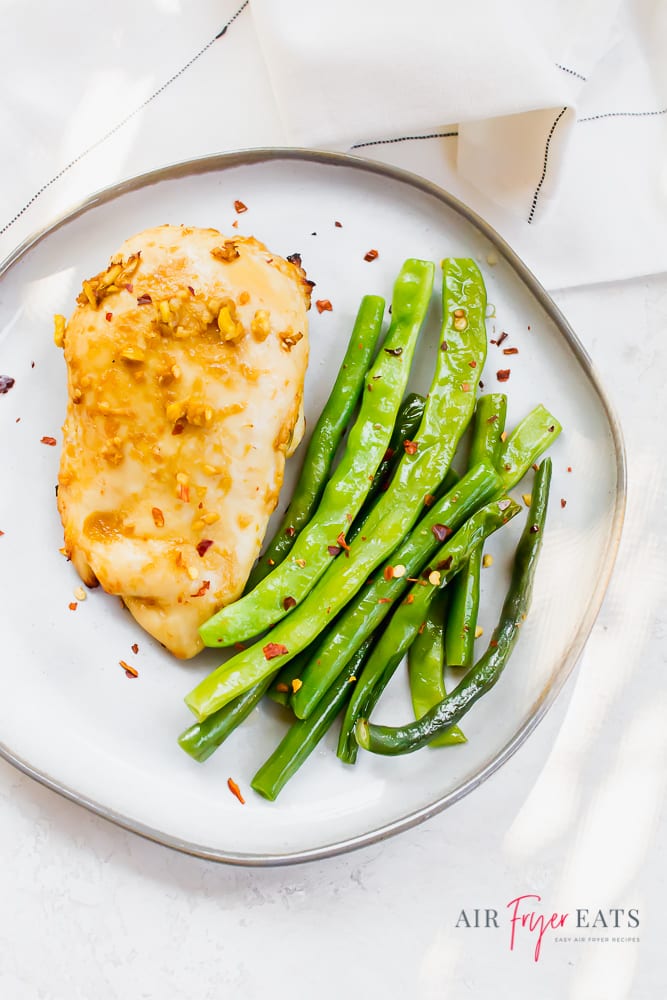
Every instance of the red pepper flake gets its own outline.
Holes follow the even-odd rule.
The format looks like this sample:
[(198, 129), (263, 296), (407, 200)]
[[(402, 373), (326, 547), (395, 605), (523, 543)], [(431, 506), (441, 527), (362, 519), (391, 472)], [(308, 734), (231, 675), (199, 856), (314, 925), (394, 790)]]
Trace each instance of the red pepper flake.
[(289, 686), (283, 682), (278, 682), (275, 686), (275, 690), (278, 692), (285, 693), (289, 692)]
[(78, 606), (77, 602), (70, 602), (68, 606), (71, 611), (76, 611)]
[(119, 664), (124, 670), (128, 678), (138, 678), (138, 672), (135, 667), (131, 666), (125, 660), (119, 660)]
[(243, 202), (239, 200), (234, 200), (234, 208), (237, 214), (241, 214), (247, 211), (247, 206)]
[(412, 594), (408, 594), (406, 598), (403, 602), (403, 604), (407, 605), (411, 605), (414, 601), (414, 595)]
[(184, 423), (177, 421), (174, 425), (171, 433), (173, 437), (179, 435), (183, 432), (185, 426)]
[(566, 507), (567, 503), (566, 499), (562, 498), (561, 497), (560, 504), (561, 508), (563, 508), (564, 509)]
[(5, 532), (1, 530), (0, 531), (0, 537), (4, 536)]
[(131, 283), (125, 283), (123, 287), (129, 292), (127, 293), (132, 293), (133, 291), (133, 284)]
[(139, 650), (139, 646), (137, 643), (133, 643), (131, 647), (132, 651), (135, 655), (138, 654)]
[(13, 387), (15, 383), (15, 378), (8, 376), (0, 376), (0, 394), (6, 394)]
[(530, 533), (534, 534), (539, 533), (539, 525), (535, 524), (530, 526)]
[(451, 567), (453, 560), (453, 556), (448, 556), (447, 558), (439, 562), (436, 567), (436, 570), (441, 571), (447, 572)]
[(326, 311), (331, 312), (333, 309), (331, 301), (327, 299), (316, 300), (316, 308), (320, 314)]
[(227, 781), (228, 788), (234, 796), (238, 799), (241, 804), (245, 804), (245, 800), (243, 796), (237, 783), (230, 777)]
[(387, 565), (384, 569), (383, 574), (385, 581), (389, 582), (393, 579), (394, 575), (394, 569), (392, 565)]
[(336, 220), (334, 224), (336, 228), (342, 228), (342, 223)]
[(379, 257), (379, 252), (375, 249), (370, 249), (364, 256), (364, 261), (371, 262), (375, 260)]
[(380, 604), (384, 604), (391, 603), (391, 599), (389, 598), (380, 598), (377, 603)]
[(31, 361), (31, 369), (34, 369), (35, 367), (35, 362), (33, 361)]
[(487, 419), (487, 423), (492, 424), (498, 420), (498, 416), (499, 415), (495, 414), (491, 416), (491, 417)]
[(239, 651), (243, 651), (247, 648), (245, 644), (241, 642), (235, 642), (234, 644), (234, 648)]
[(214, 544), (213, 540), (209, 539), (202, 539), (196, 546), (197, 551), (200, 557), (203, 557), (210, 547)]
[(384, 348), (384, 352), (392, 356), (396, 357), (400, 357), (403, 352), (403, 348), (401, 347), (392, 349)]
[(285, 530), (285, 534), (286, 536), (291, 538), (295, 536), (296, 532), (294, 527), (292, 526), (288, 526)]
[(417, 441), (413, 441), (406, 439), (403, 443), (404, 449), (406, 454), (410, 455), (414, 455), (417, 451), (419, 445)]
[(508, 338), (508, 334), (507, 333), (503, 331), (500, 335), (497, 340), (491, 342), (495, 344), (497, 345), (495, 346), (501, 346), (504, 341)]
[(418, 633), (420, 635), (422, 635), (426, 627), (426, 621), (425, 621), (419, 626)]
[(294, 597), (290, 596), (286, 596), (282, 602), (284, 610), (288, 611), (292, 608), (296, 606), (297, 603)]
[(268, 661), (280, 656), (287, 654), (288, 650), (286, 646), (279, 643), (271, 642), (264, 646), (262, 650), (266, 660)]
[(548, 431), (550, 432), (554, 432), (555, 428), (555, 425), (551, 425), (548, 427)]
[(195, 291), (193, 286), (189, 285), (188, 284), (187, 288), (191, 295), (195, 296)]
[(191, 597), (195, 598), (203, 596), (210, 588), (210, 580), (204, 580), (199, 588)]
[(433, 505), (436, 499), (434, 495), (427, 493), (424, 498), (424, 506), (429, 507)]
[(503, 354), (506, 355), (518, 355), (519, 353), (519, 349), (515, 347), (510, 347), (508, 348), (504, 348), (503, 350)]
[(539, 467), (537, 463), (533, 463), (532, 467), (535, 472), (539, 471)]
[(163, 527), (165, 522), (164, 516), (162, 510), (154, 506), (151, 511), (154, 522), (157, 527)]
[(440, 350), (446, 352), (448, 349), (448, 344), (446, 340), (443, 340), (440, 346)]
[(56, 446), (57, 442), (55, 438), (48, 436), (44, 436), (39, 440), (42, 444), (50, 446)]
[(432, 526), (432, 532), (436, 540), (441, 543), (446, 541), (453, 533), (452, 529), (441, 523), (437, 523)]
[(336, 542), (341, 548), (345, 550), (346, 557), (349, 557), (350, 547), (347, 543), (343, 531), (336, 537)]
[(504, 382), (508, 381), (510, 377), (511, 371), (510, 369), (502, 369), (497, 371), (497, 380), (500, 382)]
[(496, 640), (491, 640), (489, 644), (491, 648), (497, 648), (498, 644)]
[(571, 466), (568, 466), (567, 468), (567, 472), (570, 473), (573, 471)]
[(477, 363), (475, 360), (471, 360), (468, 364), (473, 369), (477, 367)]
[(113, 315), (111, 312), (106, 312), (105, 314), (105, 318), (107, 322), (111, 322)]
[(388, 447), (383, 457), (383, 462), (388, 462), (394, 457), (395, 453), (394, 449)]
[(326, 547), (330, 556), (335, 557), (341, 553), (342, 548), (338, 546), (330, 545)]
[(137, 298), (137, 305), (141, 305), (140, 306), (152, 303), (152, 297), (148, 294), (145, 293)]
[(461, 388), (463, 392), (469, 392), (470, 390), (470, 383), (468, 382), (465, 382), (461, 383)]

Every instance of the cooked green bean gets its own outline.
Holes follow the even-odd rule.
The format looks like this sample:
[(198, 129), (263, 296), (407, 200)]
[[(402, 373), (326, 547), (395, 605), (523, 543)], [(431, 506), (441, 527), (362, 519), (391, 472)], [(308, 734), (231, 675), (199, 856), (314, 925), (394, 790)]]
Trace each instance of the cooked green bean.
[(323, 493), (334, 457), (344, 432), (352, 416), (364, 386), (366, 373), (371, 363), (381, 330), (385, 304), (384, 299), (377, 296), (365, 296), (360, 305), (348, 346), (332, 390), (316, 424), (306, 451), (300, 475), (287, 511), (273, 538), (266, 547), (252, 571), (245, 587), (246, 594), (271, 572), (272, 568), (282, 562), (293, 546), (297, 536), (311, 516)]
[(404, 263), (393, 289), (391, 325), (382, 349), (367, 376), (359, 414), (350, 432), (341, 461), (329, 479), (316, 512), (297, 537), (289, 557), (264, 578), (256, 588), (240, 600), (226, 606), (201, 626), (200, 634), (206, 646), (230, 645), (256, 635), (284, 617), (295, 604), (299, 604), (329, 567), (370, 488), (370, 484), (385, 453), (405, 389), (417, 340), (430, 303), (434, 272), (433, 263), (409, 259)]
[[(438, 524), (456, 528), (482, 504), (512, 488), (559, 434), (561, 424), (542, 406), (538, 406), (520, 423), (503, 445), (499, 466), (503, 476), (493, 474), (489, 465), (479, 466), (460, 480), (462, 507), (452, 500), (459, 494), (454, 491), (431, 507), (411, 533), (391, 555), (391, 564), (405, 566), (408, 578), (419, 570), (438, 545), (433, 530)], [(392, 609), (393, 603), (407, 587), (406, 576), (384, 580), (384, 572), (377, 572), (374, 583), (367, 586), (355, 601), (342, 613), (325, 643), (318, 643), (311, 662), (301, 676), (303, 685), (299, 691), (295, 709), (305, 717), (333, 681), (355, 650)]]
[[(520, 512), (520, 506), (507, 497), (488, 504), (479, 510), (440, 548), (429, 563), (433, 568), (426, 579), (419, 580), (409, 591), (406, 599), (398, 606), (369, 658), (348, 704), (342, 725), (343, 731), (352, 733), (359, 718), (368, 716), (417, 634), (427, 615), (429, 606), (435, 595), (451, 581), (464, 564), (471, 551), (492, 533), (500, 528)], [(350, 753), (353, 762), (356, 755)]]
[[(408, 671), (411, 697), (415, 718), (420, 718), (446, 695), (444, 672), (445, 663), (444, 650), (447, 622), (448, 592), (462, 574), (459, 573), (446, 590), (442, 590), (432, 601), (424, 621), (408, 650)], [(432, 748), (465, 742), (466, 738), (462, 731), (456, 726), (444, 733), (431, 743)]]
[(359, 745), (375, 753), (390, 755), (410, 753), (420, 748), (458, 722), (474, 703), (496, 683), (505, 667), (518, 638), (521, 626), (529, 610), (536, 566), (542, 542), (546, 518), (551, 471), (551, 461), (547, 458), (538, 469), (533, 486), (530, 511), (515, 556), (511, 581), (498, 624), (486, 652), (452, 692), (422, 718), (405, 726), (391, 727), (369, 724), (366, 717), (357, 719), (355, 731)]
[(274, 800), (286, 783), (302, 765), (329, 729), (349, 695), (357, 675), (362, 668), (372, 641), (368, 639), (358, 650), (317, 707), (316, 711), (306, 720), (298, 720), (293, 723), (274, 752), (260, 768), (251, 781), (251, 787), (267, 799)]
[[(446, 664), (467, 669), (472, 663), (479, 606), (482, 559), (482, 546), (472, 553), (468, 561), (450, 587), (450, 601), (447, 628), (445, 634)], [(498, 465), (502, 444), (501, 436), (505, 426), (507, 399), (504, 394), (490, 394), (479, 398), (476, 408), (469, 461), (470, 467), (485, 459)], [(444, 693), (433, 699), (433, 704), (442, 699)]]

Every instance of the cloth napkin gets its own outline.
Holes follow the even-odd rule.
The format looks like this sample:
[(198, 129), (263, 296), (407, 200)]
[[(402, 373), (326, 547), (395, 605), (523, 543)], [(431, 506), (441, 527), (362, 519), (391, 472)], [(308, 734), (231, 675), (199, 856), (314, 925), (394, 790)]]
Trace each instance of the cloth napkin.
[(257, 146), (288, 145), (343, 150), (399, 165), (441, 184), (487, 219), (511, 244), (549, 288), (625, 278), (667, 269), (666, 226), (667, 6), (659, 0), (479, 0), (466, 6), (443, 0), (337, 0), (155, 0), (146, 4), (115, 0), (112, 19), (105, 4), (73, 0), (54, 6), (31, 0), (1, 0), (5, 46), (0, 68), (1, 181), (0, 256), (62, 211), (98, 189), (154, 167), (208, 153)]

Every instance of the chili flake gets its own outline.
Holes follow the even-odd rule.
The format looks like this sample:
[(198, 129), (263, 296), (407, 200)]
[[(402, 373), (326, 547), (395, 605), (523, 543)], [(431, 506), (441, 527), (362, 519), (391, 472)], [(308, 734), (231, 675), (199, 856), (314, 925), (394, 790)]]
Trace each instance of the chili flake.
[(327, 299), (316, 300), (316, 308), (320, 314), (326, 311), (332, 311), (333, 307), (331, 301)]
[(432, 506), (436, 499), (434, 495), (427, 493), (424, 498), (424, 505), (428, 507)]
[(394, 577), (394, 567), (388, 564), (384, 569), (383, 574), (384, 578), (387, 582), (391, 581)]
[(411, 605), (414, 601), (414, 595), (412, 594), (408, 594), (406, 598), (403, 603), (403, 604), (407, 605)]
[(234, 208), (237, 214), (241, 214), (247, 211), (247, 206), (243, 202), (239, 200), (234, 200)]
[(567, 504), (567, 501), (563, 498), (561, 498), (560, 502), (561, 508), (565, 508)]
[(210, 580), (204, 580), (199, 588), (191, 597), (195, 598), (203, 596), (210, 588)]
[(6, 394), (13, 387), (15, 383), (15, 378), (8, 376), (0, 376), (0, 394)]
[(504, 382), (508, 381), (510, 377), (511, 371), (510, 369), (502, 369), (497, 371), (497, 380), (500, 382)]
[(493, 556), (489, 554), (485, 554), (482, 560), (482, 564), (484, 568), (489, 568), (493, 563)]
[(40, 440), (41, 443), (50, 446), (56, 446), (57, 442), (55, 438), (48, 436), (43, 436)]
[(391, 603), (391, 599), (389, 598), (379, 598), (377, 603), (380, 604), (384, 604)]
[(111, 322), (113, 316), (112, 312), (106, 312), (105, 315), (105, 319), (107, 322)]
[(284, 610), (288, 611), (292, 608), (296, 606), (296, 599), (291, 596), (286, 596), (282, 602)]
[(370, 249), (364, 256), (364, 261), (371, 262), (375, 260), (379, 257), (379, 252), (375, 249)]
[(342, 228), (342, 223), (336, 220), (334, 224), (336, 228)]
[(288, 693), (289, 689), (288, 685), (283, 682), (278, 682), (275, 686), (275, 691), (283, 693)]
[(152, 303), (152, 298), (149, 294), (145, 293), (137, 298), (137, 305), (144, 305)]
[(436, 567), (437, 570), (447, 572), (451, 567), (453, 560), (453, 556), (450, 555), (445, 559), (439, 562)]
[(70, 611), (76, 611), (78, 606), (76, 602), (70, 602), (68, 606)]
[(153, 507), (151, 513), (156, 527), (163, 527), (165, 522), (164, 516), (162, 510), (156, 507)]
[(347, 557), (349, 557), (350, 547), (347, 543), (343, 532), (340, 532), (336, 539), (336, 543), (343, 549), (344, 549)]
[(328, 552), (332, 557), (336, 557), (342, 550), (340, 546), (330, 545), (326, 547)]
[(400, 357), (403, 352), (403, 347), (392, 348), (384, 348), (384, 352), (392, 356), (396, 357)]
[(302, 687), (302, 681), (298, 678), (293, 678), (291, 682), (292, 692), (295, 693)]
[(138, 654), (139, 650), (139, 646), (137, 643), (133, 643), (131, 647), (132, 651), (135, 655)]
[(243, 796), (237, 783), (230, 777), (229, 777), (227, 781), (228, 788), (234, 796), (238, 799), (241, 804), (245, 804), (245, 800)]
[(539, 532), (539, 525), (535, 524), (530, 527), (530, 533), (534, 534)]
[(262, 650), (266, 660), (268, 661), (288, 653), (287, 647), (279, 643), (271, 642), (264, 646)]
[(292, 526), (288, 526), (285, 530), (285, 535), (290, 538), (294, 537), (294, 536), (296, 532), (294, 527)]
[(452, 529), (441, 523), (437, 523), (432, 526), (432, 532), (436, 540), (441, 543), (444, 542), (453, 534)]
[(418, 441), (413, 441), (406, 439), (403, 443), (405, 453), (409, 455), (413, 455), (417, 452), (419, 445)]
[(128, 678), (138, 678), (138, 672), (135, 667), (131, 666), (125, 660), (119, 660), (119, 664), (124, 670)]
[(196, 546), (197, 551), (200, 557), (203, 557), (210, 547), (214, 544), (213, 540), (209, 539), (202, 539)]
[(503, 350), (503, 354), (506, 355), (515, 355), (519, 354), (519, 349), (515, 347), (510, 347), (508, 348), (504, 348)]

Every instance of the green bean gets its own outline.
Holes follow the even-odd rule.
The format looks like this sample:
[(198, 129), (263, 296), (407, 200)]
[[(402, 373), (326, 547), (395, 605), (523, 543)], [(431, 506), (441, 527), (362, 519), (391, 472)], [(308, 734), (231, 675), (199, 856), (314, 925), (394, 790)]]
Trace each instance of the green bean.
[(428, 581), (421, 580), (412, 587), (406, 599), (397, 608), (370, 656), (348, 704), (342, 726), (344, 732), (353, 732), (358, 718), (368, 716), (417, 634), (428, 613), (429, 606), (435, 595), (451, 581), (464, 564), (471, 551), (492, 533), (500, 528), (520, 512), (521, 508), (508, 497), (493, 501), (477, 511), (435, 555), (430, 564), (438, 568), (429, 573)]
[(300, 475), (287, 511), (273, 537), (253, 569), (246, 584), (245, 593), (249, 592), (285, 558), (291, 549), (298, 534), (311, 516), (323, 493), (333, 460), (345, 429), (351, 418), (364, 386), (366, 372), (371, 364), (381, 329), (385, 303), (379, 296), (365, 296), (362, 300), (345, 355), (332, 390), (316, 424), (306, 451)]
[(404, 264), (394, 286), (392, 302), (392, 322), (382, 349), (368, 374), (358, 416), (350, 431), (344, 453), (338, 466), (329, 479), (316, 512), (297, 537), (289, 558), (276, 567), (251, 593), (222, 609), (201, 626), (200, 635), (206, 645), (230, 645), (256, 635), (282, 618), (305, 597), (329, 566), (366, 496), (373, 477), (385, 453), (407, 381), (417, 339), (429, 306), (433, 282), (434, 268), (430, 262), (409, 259)]
[[(420, 569), (438, 545), (433, 530), (439, 524), (455, 529), (482, 504), (512, 488), (560, 433), (560, 424), (541, 404), (528, 414), (503, 445), (499, 466), (503, 473), (494, 476), (488, 464), (468, 473), (460, 482), (461, 501), (458, 505), (454, 499), (459, 493), (455, 490), (431, 507), (411, 533), (392, 554), (391, 563), (406, 566), (408, 578)], [(296, 713), (305, 718), (356, 649), (391, 610), (393, 602), (407, 588), (406, 576), (384, 580), (384, 573), (378, 573), (374, 583), (366, 587), (357, 599), (341, 615), (324, 643), (318, 643), (313, 658), (301, 676), (303, 684), (293, 702)]]
[[(479, 606), (482, 559), (482, 547), (472, 553), (468, 562), (451, 586), (449, 613), (445, 639), (446, 663), (467, 669), (472, 663)], [(485, 458), (498, 465), (502, 443), (501, 436), (504, 431), (507, 403), (507, 397), (502, 394), (490, 394), (480, 398), (477, 403), (469, 461), (471, 467)], [(444, 693), (433, 699), (433, 705), (444, 697)]]
[(534, 481), (530, 511), (515, 556), (511, 581), (499, 620), (487, 650), (472, 670), (467, 673), (456, 688), (422, 718), (405, 726), (391, 727), (369, 724), (365, 716), (357, 720), (355, 731), (359, 745), (372, 752), (387, 755), (396, 755), (414, 752), (460, 720), (473, 704), (497, 682), (509, 659), (530, 606), (535, 570), (541, 547), (546, 518), (552, 462), (548, 459), (541, 464)]
[[(408, 650), (408, 669), (411, 698), (416, 718), (420, 718), (446, 695), (444, 676), (444, 647), (447, 625), (448, 592), (461, 576), (460, 572), (447, 589), (436, 595), (432, 601), (424, 621)], [(431, 743), (432, 747), (444, 746), (466, 742), (466, 737), (458, 727), (453, 727)]]
[(391, 476), (399, 464), (404, 448), (404, 441), (412, 439), (423, 417), (425, 398), (417, 393), (411, 393), (404, 400), (398, 412), (392, 435), (387, 450), (374, 478), (365, 501), (347, 536), (348, 543), (357, 535), (380, 493), (388, 487)]
[(259, 703), (274, 678), (274, 673), (267, 676), (205, 719), (192, 725), (179, 736), (178, 741), (181, 748), (197, 761), (204, 762), (248, 716)]
[(274, 800), (287, 782), (301, 766), (327, 732), (349, 695), (356, 677), (371, 646), (371, 640), (367, 640), (357, 651), (317, 707), (316, 711), (306, 720), (298, 720), (293, 723), (274, 752), (260, 768), (251, 781), (251, 787), (267, 799)]

